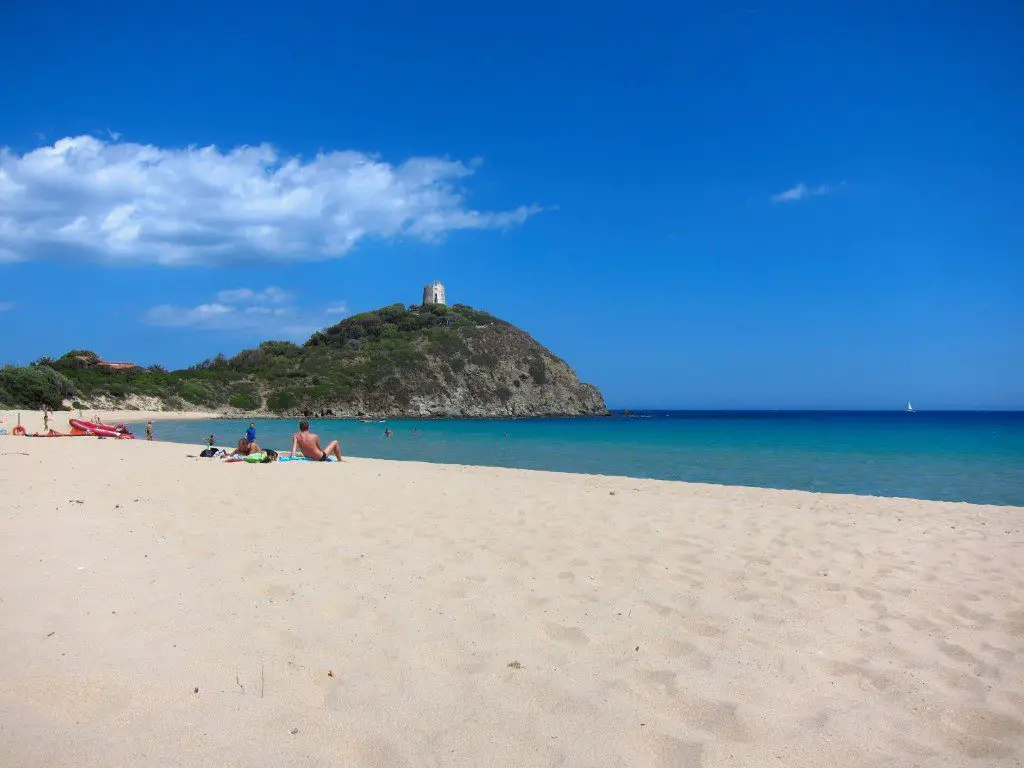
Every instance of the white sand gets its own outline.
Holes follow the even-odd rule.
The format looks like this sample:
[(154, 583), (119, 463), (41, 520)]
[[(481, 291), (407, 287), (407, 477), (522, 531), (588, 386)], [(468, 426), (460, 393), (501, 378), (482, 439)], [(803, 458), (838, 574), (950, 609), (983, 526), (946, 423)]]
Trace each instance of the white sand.
[(1024, 757), (1024, 509), (736, 488), (507, 470), (355, 460), (339, 465), (228, 465), (193, 457), (198, 447), (139, 441), (0, 437), (0, 765), (33, 766), (1017, 766)]

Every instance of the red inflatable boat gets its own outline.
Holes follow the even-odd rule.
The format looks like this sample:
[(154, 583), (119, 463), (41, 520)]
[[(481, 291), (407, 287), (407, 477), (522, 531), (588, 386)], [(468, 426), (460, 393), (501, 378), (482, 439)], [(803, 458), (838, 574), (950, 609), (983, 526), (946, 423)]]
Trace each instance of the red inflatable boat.
[(79, 430), (87, 435), (91, 435), (121, 439), (134, 439), (135, 436), (122, 424), (112, 426), (84, 421), (76, 419), (70, 419), (69, 422), (73, 430)]

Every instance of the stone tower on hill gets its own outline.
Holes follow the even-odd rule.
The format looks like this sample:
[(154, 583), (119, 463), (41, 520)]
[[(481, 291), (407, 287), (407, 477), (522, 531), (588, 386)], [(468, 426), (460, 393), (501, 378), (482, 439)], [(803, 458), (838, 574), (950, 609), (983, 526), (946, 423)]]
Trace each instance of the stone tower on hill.
[(422, 305), (446, 305), (445, 289), (442, 283), (436, 280), (432, 284), (425, 285), (423, 289), (423, 296)]

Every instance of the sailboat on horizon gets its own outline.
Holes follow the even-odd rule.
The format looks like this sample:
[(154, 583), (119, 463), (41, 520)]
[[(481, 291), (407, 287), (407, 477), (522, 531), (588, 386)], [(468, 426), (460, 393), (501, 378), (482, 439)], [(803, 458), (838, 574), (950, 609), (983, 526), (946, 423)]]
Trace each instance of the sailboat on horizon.
[(915, 411), (912, 405), (911, 401), (908, 400), (906, 407), (906, 412), (911, 413), (915, 412)]

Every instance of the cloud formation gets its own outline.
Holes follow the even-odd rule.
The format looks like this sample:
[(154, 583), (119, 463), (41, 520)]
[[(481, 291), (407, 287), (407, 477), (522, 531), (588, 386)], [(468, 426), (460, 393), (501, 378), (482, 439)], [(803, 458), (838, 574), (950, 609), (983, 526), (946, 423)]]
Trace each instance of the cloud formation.
[(316, 330), (335, 322), (348, 313), (346, 302), (335, 302), (324, 308), (296, 306), (293, 295), (274, 286), (261, 290), (242, 288), (218, 291), (214, 301), (193, 306), (159, 305), (151, 308), (144, 314), (144, 321), (150, 325), (174, 328), (191, 328), (216, 332), (255, 334), (262, 340), (273, 339), (285, 339), (303, 341)]
[(261, 291), (257, 291), (247, 288), (224, 290), (217, 292), (216, 301), (226, 304), (250, 303), (255, 304), (285, 304), (291, 301), (293, 296), (279, 288), (271, 286)]
[(829, 185), (825, 184), (815, 187), (809, 187), (804, 182), (800, 182), (795, 186), (771, 197), (771, 201), (775, 203), (794, 202), (816, 196), (822, 196), (828, 194), (831, 190)]
[(224, 151), (214, 146), (172, 149), (86, 136), (62, 138), (53, 144), (21, 154), (0, 148), (0, 262), (80, 254), (109, 263), (152, 263), (168, 265), (252, 260), (290, 261), (342, 257), (364, 238), (437, 240), (450, 231), (466, 229), (500, 229), (518, 225), (541, 209), (537, 206), (521, 206), (509, 211), (485, 212), (467, 208), (459, 184), (474, 173), (474, 166), (436, 157), (411, 158), (396, 166), (358, 151), (330, 151), (306, 160), (282, 155), (270, 145), (244, 146)]

